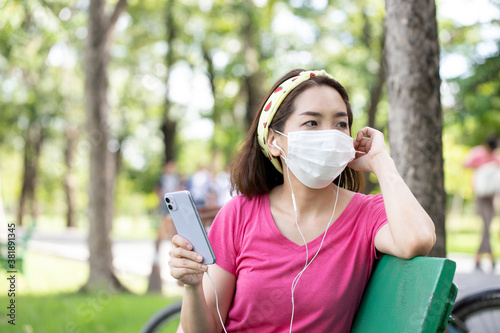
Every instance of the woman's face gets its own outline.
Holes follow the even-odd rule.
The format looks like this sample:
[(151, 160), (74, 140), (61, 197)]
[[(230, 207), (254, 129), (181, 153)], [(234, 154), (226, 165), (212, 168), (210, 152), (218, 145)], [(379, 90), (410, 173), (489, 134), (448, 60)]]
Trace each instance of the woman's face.
[[(295, 100), (294, 107), (294, 111), (285, 122), (283, 133), (285, 134), (296, 131), (324, 130), (336, 129), (350, 136), (349, 121), (346, 104), (336, 89), (326, 85), (320, 85), (311, 87), (302, 92)], [(282, 150), (283, 148), (286, 155), (288, 152), (288, 143), (286, 138), (272, 131), (268, 138), (270, 143), (275, 141)], [(281, 155), (281, 150), (277, 149), (273, 143), (269, 147), (272, 154), (277, 157)]]
[(350, 136), (349, 126), (349, 122), (346, 105), (338, 91), (331, 87), (326, 85), (322, 85), (309, 88), (300, 94), (295, 101), (295, 110), (285, 123), (284, 133), (295, 131), (318, 130), (327, 130), (336, 129)]

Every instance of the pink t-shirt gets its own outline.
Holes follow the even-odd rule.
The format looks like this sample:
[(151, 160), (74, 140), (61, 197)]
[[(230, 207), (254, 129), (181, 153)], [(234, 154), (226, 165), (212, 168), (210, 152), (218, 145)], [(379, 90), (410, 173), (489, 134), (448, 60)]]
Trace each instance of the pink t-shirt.
[[(304, 267), (306, 255), (305, 246), (299, 246), (282, 235), (273, 221), (270, 208), (268, 195), (262, 195), (249, 199), (243, 196), (236, 196), (221, 209), (210, 230), (209, 238), (215, 253), (217, 265), (236, 276), (236, 286), (233, 301), (230, 307), (225, 325), (228, 332), (289, 332), (292, 308), (291, 297), (291, 286), (295, 277)], [(371, 273), (373, 263), (377, 256), (374, 241), (376, 233), (387, 221), (382, 195), (365, 195), (357, 193), (339, 217), (329, 228), (323, 245), (317, 257), (303, 274), (295, 290), (295, 312), (293, 324), (293, 332), (349, 332), (352, 321)], [(308, 244), (310, 259), (314, 256), (323, 238), (323, 234)]]
[(466, 158), (464, 165), (465, 167), (477, 169), (483, 165), (494, 161), (500, 164), (500, 158), (496, 150), (492, 153), (487, 150), (484, 146), (477, 146), (472, 148)]

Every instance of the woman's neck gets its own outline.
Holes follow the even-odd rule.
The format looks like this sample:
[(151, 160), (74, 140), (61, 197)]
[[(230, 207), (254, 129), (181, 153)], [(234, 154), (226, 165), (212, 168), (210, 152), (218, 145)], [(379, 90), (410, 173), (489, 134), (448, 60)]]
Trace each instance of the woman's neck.
[(277, 189), (277, 197), (282, 205), (290, 206), (293, 212), (294, 207), (292, 193), (295, 200), (295, 205), (298, 212), (302, 215), (316, 215), (320, 212), (324, 212), (325, 208), (333, 204), (338, 192), (340, 196), (340, 191), (337, 191), (337, 186), (332, 183), (326, 187), (321, 189), (312, 189), (304, 185), (294, 177), (291, 175), (289, 183), (288, 178), (285, 174), (284, 180), (284, 184)]

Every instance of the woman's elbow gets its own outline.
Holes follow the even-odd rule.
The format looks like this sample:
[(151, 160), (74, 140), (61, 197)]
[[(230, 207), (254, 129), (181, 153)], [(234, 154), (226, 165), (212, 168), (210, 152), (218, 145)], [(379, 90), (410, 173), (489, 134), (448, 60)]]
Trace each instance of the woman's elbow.
[(411, 259), (418, 256), (427, 256), (434, 246), (436, 242), (436, 235), (434, 227), (429, 230), (418, 232), (407, 244), (406, 248), (403, 255), (405, 259)]

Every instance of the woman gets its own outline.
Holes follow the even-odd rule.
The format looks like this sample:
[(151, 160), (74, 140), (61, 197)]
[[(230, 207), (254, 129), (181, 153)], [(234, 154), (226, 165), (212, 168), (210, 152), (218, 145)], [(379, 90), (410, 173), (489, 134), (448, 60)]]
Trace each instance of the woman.
[[(241, 193), (223, 207), (213, 224), (209, 236), (218, 262), (209, 269), (218, 296), (218, 305), (209, 279), (203, 277), (206, 267), (187, 241), (178, 236), (174, 237), (170, 263), (171, 275), (185, 284), (181, 322), (184, 332), (221, 332), (224, 325), (228, 332), (348, 332), (376, 258), (382, 253), (408, 258), (427, 254), (435, 243), (434, 224), (404, 183), (386, 149), (382, 133), (370, 128), (361, 129), (354, 141), (350, 136), (353, 117), (347, 93), (340, 83), (324, 71), (293, 70), (280, 79), (270, 91), (251, 127), (241, 150), (233, 162), (231, 179), (234, 189)], [(372, 172), (378, 177), (383, 195), (368, 196), (356, 192), (361, 188), (361, 171)]]
[(476, 194), (476, 208), (477, 212), (481, 217), (483, 221), (483, 229), (481, 242), (475, 257), (475, 269), (481, 271), (481, 260), (482, 254), (487, 254), (491, 262), (493, 273), (495, 270), (495, 260), (490, 241), (490, 226), (495, 213), (494, 202), (495, 193), (488, 189), (483, 193), (484, 189), (481, 188), (480, 184), (486, 184), (488, 187), (494, 184), (493, 175), (489, 173), (491, 166), (495, 172), (500, 164), (500, 158), (496, 150), (497, 146), (497, 140), (496, 136), (489, 136), (485, 141), (485, 145), (477, 146), (472, 148), (465, 160), (464, 167), (474, 169), (474, 186)]

